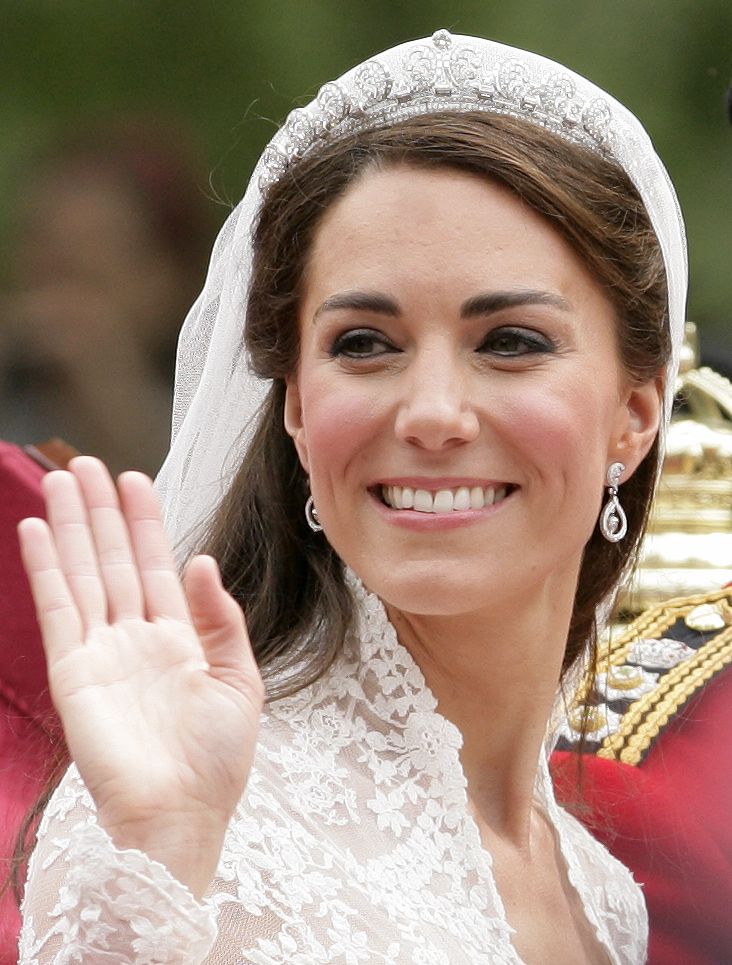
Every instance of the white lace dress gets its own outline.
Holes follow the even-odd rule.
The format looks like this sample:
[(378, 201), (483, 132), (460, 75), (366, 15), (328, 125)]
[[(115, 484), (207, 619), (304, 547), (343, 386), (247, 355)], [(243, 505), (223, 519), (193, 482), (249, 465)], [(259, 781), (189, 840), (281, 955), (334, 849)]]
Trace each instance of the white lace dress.
[[(317, 965), (521, 965), (492, 874), (490, 854), (482, 848), (476, 824), (468, 813), (465, 780), (459, 760), (461, 737), (456, 728), (436, 712), (436, 702), (409, 653), (399, 645), (379, 601), (361, 592), (361, 637), (327, 677), (296, 696), (273, 703), (265, 713), (254, 771), (227, 834), (216, 877), (201, 904), (161, 866), (137, 851), (118, 851), (95, 822), (92, 800), (72, 767), (44, 816), (29, 873), (21, 947), (21, 965), (82, 962), (86, 965)], [(536, 795), (557, 832), (570, 880), (613, 965), (641, 965), (645, 960), (647, 921), (642, 895), (628, 872), (554, 801), (546, 764), (541, 763)]]

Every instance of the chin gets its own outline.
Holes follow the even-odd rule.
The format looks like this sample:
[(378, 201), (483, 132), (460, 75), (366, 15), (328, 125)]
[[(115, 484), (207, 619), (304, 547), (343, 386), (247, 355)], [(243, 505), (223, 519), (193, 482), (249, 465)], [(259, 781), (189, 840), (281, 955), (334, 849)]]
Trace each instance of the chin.
[(481, 581), (480, 587), (466, 584), (465, 575), (435, 571), (435, 566), (428, 563), (401, 568), (398, 578), (392, 576), (362, 580), (386, 605), (405, 613), (426, 616), (457, 616), (476, 611), (486, 606), (488, 596), (485, 581)]

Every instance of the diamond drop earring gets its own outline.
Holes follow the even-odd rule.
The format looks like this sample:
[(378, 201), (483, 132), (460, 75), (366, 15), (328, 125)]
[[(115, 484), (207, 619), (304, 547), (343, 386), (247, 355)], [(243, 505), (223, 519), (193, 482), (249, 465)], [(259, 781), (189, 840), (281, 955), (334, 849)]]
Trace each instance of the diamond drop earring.
[(608, 501), (602, 511), (600, 519), (600, 528), (603, 535), (609, 542), (617, 542), (623, 539), (627, 532), (628, 525), (626, 515), (618, 499), (618, 488), (620, 477), (625, 469), (624, 463), (616, 462), (611, 465), (607, 471)]

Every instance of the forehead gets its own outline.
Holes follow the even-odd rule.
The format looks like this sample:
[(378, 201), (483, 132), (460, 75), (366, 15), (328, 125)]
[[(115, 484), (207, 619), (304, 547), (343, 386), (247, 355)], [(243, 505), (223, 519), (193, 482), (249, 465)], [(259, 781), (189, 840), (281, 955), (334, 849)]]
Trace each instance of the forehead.
[(422, 169), (400, 166), (366, 171), (326, 213), (313, 241), (305, 282), (305, 299), (329, 289), (406, 287), (469, 298), (475, 288), (530, 288), (556, 291), (564, 297), (604, 294), (579, 257), (551, 224), (502, 184), (450, 168)]

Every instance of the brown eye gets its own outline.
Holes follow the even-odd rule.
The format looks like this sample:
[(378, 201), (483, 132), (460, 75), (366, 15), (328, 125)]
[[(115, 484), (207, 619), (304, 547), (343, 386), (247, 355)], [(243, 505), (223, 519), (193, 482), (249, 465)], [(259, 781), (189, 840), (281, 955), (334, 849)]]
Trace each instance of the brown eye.
[(503, 357), (514, 357), (532, 354), (546, 354), (554, 351), (554, 347), (551, 341), (536, 331), (517, 327), (501, 327), (490, 332), (478, 349), (479, 352), (493, 354)]
[(357, 329), (340, 334), (331, 347), (330, 354), (335, 357), (340, 355), (355, 359), (364, 358), (370, 358), (390, 352), (396, 352), (400, 351), (378, 331), (369, 329)]

